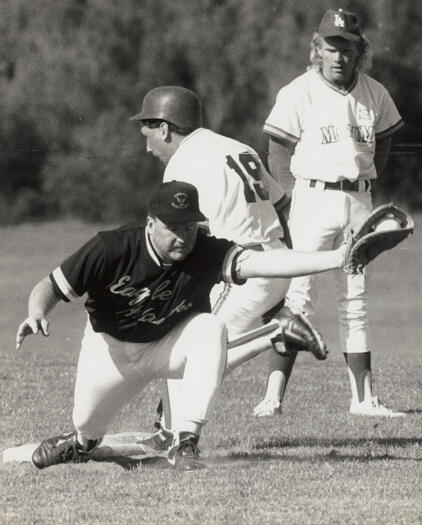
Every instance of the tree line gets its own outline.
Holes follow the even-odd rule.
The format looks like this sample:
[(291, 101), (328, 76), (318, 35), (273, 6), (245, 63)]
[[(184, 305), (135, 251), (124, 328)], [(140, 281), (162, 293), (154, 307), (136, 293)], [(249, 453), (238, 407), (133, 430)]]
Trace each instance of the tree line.
[(335, 6), (328, 0), (120, 0), (3, 0), (0, 4), (0, 224), (69, 216), (92, 221), (112, 221), (131, 220), (142, 216), (149, 196), (161, 179), (162, 165), (146, 153), (144, 139), (129, 118), (139, 111), (143, 95), (156, 85), (175, 84), (194, 89), (204, 101), (206, 126), (250, 144), (266, 159), (267, 141), (261, 129), (280, 88), (308, 67), (309, 42), (326, 8), (337, 6), (358, 13), (363, 31), (372, 43), (373, 65), (370, 74), (385, 85), (393, 97), (405, 121), (405, 128), (394, 138), (393, 151), (385, 173), (377, 185), (377, 200), (393, 199), (411, 209), (422, 208), (421, 130), (419, 123), (422, 117), (422, 40), (422, 17), (419, 0), (339, 0)]

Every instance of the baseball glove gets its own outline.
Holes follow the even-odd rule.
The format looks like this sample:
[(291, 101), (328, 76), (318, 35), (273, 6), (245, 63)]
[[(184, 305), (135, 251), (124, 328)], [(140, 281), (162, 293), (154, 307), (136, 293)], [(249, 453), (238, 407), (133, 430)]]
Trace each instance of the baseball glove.
[[(353, 232), (347, 242), (347, 246), (345, 254), (344, 267), (345, 272), (352, 275), (362, 273), (365, 266), (374, 259), (382, 252), (393, 248), (409, 236), (414, 231), (414, 221), (408, 213), (391, 203), (375, 208), (357, 232)], [(377, 231), (377, 227), (382, 221), (390, 219), (395, 226), (393, 229), (383, 228)]]
[(271, 340), (276, 351), (281, 354), (287, 355), (292, 351), (309, 351), (319, 360), (325, 360), (328, 354), (328, 351), (320, 333), (315, 329), (307, 318), (302, 314), (295, 314), (286, 306), (282, 308), (277, 316), (281, 330), (279, 334)]

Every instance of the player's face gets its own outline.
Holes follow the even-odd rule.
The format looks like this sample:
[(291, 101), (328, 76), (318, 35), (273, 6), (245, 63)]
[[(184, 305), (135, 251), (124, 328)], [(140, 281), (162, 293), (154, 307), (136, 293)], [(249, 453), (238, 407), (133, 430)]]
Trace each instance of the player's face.
[(141, 134), (146, 137), (146, 150), (154, 156), (160, 159), (165, 164), (167, 164), (171, 156), (167, 140), (168, 132), (168, 124), (162, 121), (153, 123), (143, 122), (142, 121)]
[(197, 238), (198, 224), (195, 222), (191, 222), (179, 224), (166, 224), (156, 217), (148, 217), (147, 226), (147, 230), (150, 236), (151, 243), (162, 261), (166, 263), (171, 263), (184, 260), (193, 249)]
[(348, 86), (353, 76), (358, 56), (358, 51), (355, 43), (339, 37), (328, 37), (322, 40), (320, 51), (322, 59), (322, 74), (326, 80), (334, 84), (344, 87)]

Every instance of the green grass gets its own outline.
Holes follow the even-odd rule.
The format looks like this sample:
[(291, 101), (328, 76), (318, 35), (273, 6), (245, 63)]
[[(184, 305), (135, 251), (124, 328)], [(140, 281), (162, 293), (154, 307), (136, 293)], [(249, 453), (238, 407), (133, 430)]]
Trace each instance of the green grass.
[[(61, 465), (38, 472), (31, 464), (0, 464), (0, 523), (15, 525), (38, 524), (191, 524), (417, 524), (422, 522), (421, 462), (422, 458), (421, 331), (422, 296), (420, 274), (420, 255), (422, 251), (422, 217), (417, 217), (416, 235), (395, 250), (383, 255), (372, 265), (373, 281), (371, 302), (374, 376), (376, 393), (389, 405), (409, 412), (406, 419), (357, 418), (348, 415), (349, 386), (343, 358), (338, 349), (331, 276), (324, 274), (318, 312), (318, 324), (331, 350), (328, 360), (321, 364), (308, 355), (300, 355), (291, 379), (282, 417), (262, 420), (251, 417), (251, 410), (265, 392), (266, 360), (262, 355), (235, 371), (225, 383), (212, 419), (206, 430), (201, 448), (210, 467), (205, 471), (186, 474), (171, 471), (163, 460), (134, 464), (133, 470), (113, 462), (92, 462), (81, 465)], [(58, 307), (50, 316), (51, 337), (29, 337), (19, 352), (13, 350), (17, 325), (26, 315), (27, 296), (32, 286), (65, 257), (100, 228), (72, 222), (38, 225), (26, 225), (1, 229), (0, 288), (2, 307), (0, 318), (0, 392), (1, 398), (0, 447), (38, 441), (47, 436), (71, 429), (72, 390), (84, 317), (82, 301)], [(152, 383), (119, 415), (109, 432), (150, 431), (161, 385)]]

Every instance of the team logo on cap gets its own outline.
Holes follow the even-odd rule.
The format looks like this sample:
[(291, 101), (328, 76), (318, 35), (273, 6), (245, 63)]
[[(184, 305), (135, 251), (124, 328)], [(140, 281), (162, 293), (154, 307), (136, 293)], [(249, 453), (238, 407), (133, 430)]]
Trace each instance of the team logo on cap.
[(171, 204), (174, 208), (179, 209), (185, 209), (189, 207), (190, 205), (189, 199), (187, 194), (182, 192), (177, 192), (179, 193), (174, 194), (173, 198), (174, 198), (173, 202)]
[(341, 14), (335, 13), (334, 16), (334, 25), (337, 27), (345, 27), (345, 22), (343, 17)]

